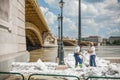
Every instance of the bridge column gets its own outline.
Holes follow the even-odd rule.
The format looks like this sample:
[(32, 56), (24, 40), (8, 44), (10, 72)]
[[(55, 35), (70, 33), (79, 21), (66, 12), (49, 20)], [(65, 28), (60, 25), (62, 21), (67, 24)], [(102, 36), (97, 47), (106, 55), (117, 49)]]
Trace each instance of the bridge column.
[[(25, 0), (0, 0), (0, 9), (3, 9), (0, 12), (0, 71), (8, 71), (10, 70), (12, 66), (11, 67), (12, 62), (29, 61), (29, 53), (26, 49), (26, 45), (25, 30)], [(4, 80), (2, 79), (1, 78), (0, 76), (0, 79), (1, 80)], [(2, 15), (4, 16), (1, 16)]]

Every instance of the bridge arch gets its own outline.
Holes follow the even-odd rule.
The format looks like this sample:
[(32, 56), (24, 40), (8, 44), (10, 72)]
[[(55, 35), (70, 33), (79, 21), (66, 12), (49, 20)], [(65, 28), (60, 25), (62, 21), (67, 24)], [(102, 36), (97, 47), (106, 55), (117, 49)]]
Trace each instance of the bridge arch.
[[(26, 35), (26, 39), (28, 39), (32, 46), (35, 46), (35, 42), (34, 41), (30, 35)], [(27, 32), (26, 30), (26, 34), (29, 34)], [(28, 43), (28, 42), (27, 41), (27, 43)]]
[(41, 9), (40, 8), (40, 7), (37, 2), (37, 0), (25, 0), (25, 17), (26, 31), (26, 42), (31, 44), (28, 46), (27, 47), (28, 50), (28, 47), (37, 47), (34, 49), (40, 48), (42, 46), (43, 48), (44, 42), (44, 38), (45, 40), (44, 34), (48, 32), (49, 33), (50, 32), (49, 27), (50, 26), (48, 26), (43, 14)]
[(36, 39), (39, 45), (40, 43), (40, 46), (43, 46), (43, 42), (42, 35), (39, 29), (33, 24), (29, 22), (26, 22), (26, 35), (30, 40), (31, 41), (33, 45), (35, 45), (35, 41), (32, 39), (35, 37), (30, 37), (31, 34), (29, 33), (27, 33), (27, 29), (28, 30), (33, 33), (32, 34), (34, 34), (37, 38)]

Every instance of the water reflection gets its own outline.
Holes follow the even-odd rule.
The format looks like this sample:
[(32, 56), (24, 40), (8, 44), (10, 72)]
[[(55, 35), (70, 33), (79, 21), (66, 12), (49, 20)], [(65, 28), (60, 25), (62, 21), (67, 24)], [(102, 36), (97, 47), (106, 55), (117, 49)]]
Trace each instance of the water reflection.
[[(55, 62), (56, 61), (57, 53), (57, 47), (55, 48), (43, 48), (36, 50), (30, 52), (30, 61), (33, 62), (38, 60), (39, 58), (43, 60), (44, 61), (50, 61)], [(102, 57), (120, 57), (120, 46), (98, 46), (100, 47), (96, 47), (96, 52), (97, 56)], [(68, 47), (64, 47), (64, 52), (65, 56), (69, 53), (73, 53), (74, 51), (75, 46), (74, 48), (74, 46), (70, 46)], [(83, 49), (88, 49), (88, 46), (85, 46), (81, 49), (85, 50)]]

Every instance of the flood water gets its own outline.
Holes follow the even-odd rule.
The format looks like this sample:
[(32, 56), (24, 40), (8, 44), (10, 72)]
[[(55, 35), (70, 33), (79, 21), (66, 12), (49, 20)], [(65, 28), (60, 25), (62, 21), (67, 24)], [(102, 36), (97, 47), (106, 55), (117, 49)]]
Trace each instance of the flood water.
[[(47, 61), (56, 62), (57, 52), (57, 47), (53, 48), (43, 48), (31, 51), (30, 52), (30, 61), (33, 62), (37, 61), (39, 58), (43, 61)], [(96, 53), (98, 57), (120, 57), (120, 46), (101, 46), (97, 47), (96, 45)], [(66, 47), (65, 45), (64, 50), (64, 56), (65, 56), (69, 53), (73, 53), (74, 52), (74, 48), (76, 47), (73, 46), (71, 46), (67, 47), (69, 46)], [(87, 49), (88, 49), (88, 46), (84, 46), (82, 49), (82, 50)]]

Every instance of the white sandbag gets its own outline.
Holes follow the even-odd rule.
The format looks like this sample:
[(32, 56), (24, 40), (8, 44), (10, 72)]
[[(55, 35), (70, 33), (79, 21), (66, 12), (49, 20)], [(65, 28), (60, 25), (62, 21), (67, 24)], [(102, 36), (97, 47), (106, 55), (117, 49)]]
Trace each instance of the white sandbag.
[(21, 62), (13, 62), (12, 65), (12, 70), (17, 71), (22, 70), (26, 70), (33, 69), (35, 65), (35, 63), (31, 63)]
[(38, 59), (38, 61), (36, 63), (35, 68), (36, 66), (39, 70), (40, 69), (44, 71), (47, 71), (48, 70), (46, 65), (40, 60), (42, 59)]
[(68, 54), (64, 59), (65, 64), (70, 68), (75, 68), (75, 62), (74, 55), (72, 54)]
[(118, 68), (116, 64), (111, 64), (110, 63), (109, 68), (114, 71), (118, 71)]
[(73, 61), (66, 61), (67, 66), (70, 68), (75, 68), (75, 62)]
[(58, 63), (52, 62), (44, 62), (45, 66), (47, 66), (47, 69), (50, 70), (55, 70), (58, 65)]
[(90, 67), (89, 72), (89, 76), (102, 76), (102, 72), (99, 68), (95, 67)]

